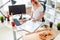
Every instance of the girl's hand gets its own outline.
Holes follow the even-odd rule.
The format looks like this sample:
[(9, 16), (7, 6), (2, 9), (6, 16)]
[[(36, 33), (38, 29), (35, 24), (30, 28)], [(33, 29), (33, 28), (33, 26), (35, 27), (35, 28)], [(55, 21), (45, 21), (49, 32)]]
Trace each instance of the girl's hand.
[(35, 22), (38, 20), (34, 19), (31, 21)]

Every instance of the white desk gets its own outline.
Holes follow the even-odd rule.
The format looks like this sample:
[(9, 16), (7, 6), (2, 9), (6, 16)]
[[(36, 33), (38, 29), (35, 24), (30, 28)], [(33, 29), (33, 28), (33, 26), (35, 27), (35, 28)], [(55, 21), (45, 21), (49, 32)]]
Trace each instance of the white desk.
[[(14, 36), (14, 40), (19, 40), (19, 38), (18, 39), (16, 39), (16, 32), (20, 32), (21, 33), (21, 31), (17, 31), (16, 28), (12, 29), (12, 27), (11, 24), (8, 23), (8, 22), (5, 21), (4, 23), (4, 25), (2, 24), (2, 26), (6, 27), (11, 30), (13, 31), (13, 34), (15, 34), (13, 35)], [(55, 38), (60, 33), (58, 30), (55, 29), (55, 26), (54, 29), (52, 31), (53, 31), (53, 33), (55, 33)], [(25, 33), (26, 32), (26, 33), (30, 33), (25, 30), (22, 30), (22, 31), (25, 31), (25, 32), (22, 33)], [(39, 28), (36, 28), (40, 30), (39, 28), (40, 28), (40, 27)], [(19, 37), (21, 38), (22, 36)], [(5, 25), (5, 26), (4, 25)], [(35, 31), (36, 31), (36, 30)], [(57, 39), (57, 38), (56, 39)]]
[[(11, 23), (13, 21), (12, 18), (17, 18), (18, 19), (20, 16), (17, 16), (18, 15), (11, 17), (10, 22), (8, 22), (5, 20), (4, 23), (2, 23), (0, 22), (0, 29), (2, 27), (8, 28), (10, 30), (13, 31), (14, 40), (19, 40), (22, 36), (21, 34), (19, 37), (16, 37), (16, 32), (18, 32), (18, 30), (16, 29), (16, 27), (15, 28), (12, 28)], [(20, 32), (20, 31), (24, 31), (24, 30), (21, 30), (19, 31)], [(25, 16), (26, 18), (28, 15)], [(17, 17), (16, 16), (17, 16)], [(23, 17), (24, 17), (24, 16)], [(17, 39), (18, 38), (18, 39)]]
[[(43, 23), (38, 21), (36, 22), (31, 21), (33, 20), (29, 20), (30, 16), (28, 15), (23, 15), (22, 18), (27, 18), (25, 19), (30, 21), (28, 21), (23, 24), (19, 26), (17, 26), (18, 31), (19, 29), (19, 28), (27, 31), (32, 32), (36, 30), (36, 29)], [(10, 21), (12, 19), (17, 19), (19, 21), (20, 16), (18, 15), (13, 15), (15, 16), (11, 17)], [(34, 25), (34, 26), (33, 27), (33, 25)], [(35, 26), (37, 27), (34, 27)], [(29, 29), (30, 29), (30, 30), (29, 31)]]
[[(31, 33), (29, 31), (22, 29), (19, 31), (15, 28), (17, 27), (12, 28), (11, 23), (10, 23), (12, 20), (9, 22), (5, 21), (4, 22), (3, 24), (5, 25), (3, 26), (13, 31), (14, 40), (15, 40), (19, 40), (22, 36), (22, 35), (17, 39), (16, 36), (16, 32), (25, 31), (27, 33)], [(24, 17), (28, 17), (29, 18), (27, 14), (26, 16), (22, 16)], [(14, 15), (13, 19), (14, 17), (18, 19), (20, 16), (18, 18), (15, 16)], [(38, 29), (37, 27), (36, 30)], [(12, 16), (11, 18), (12, 19)]]
[[(22, 37), (23, 40), (41, 40), (38, 35), (41, 33), (41, 31), (37, 31), (33, 33), (31, 33)], [(53, 39), (53, 40), (60, 40), (60, 31), (56, 30), (55, 28), (51, 29), (51, 32), (53, 33), (53, 36), (52, 36), (46, 39), (46, 40), (50, 40)], [(50, 38), (52, 38), (50, 39)], [(44, 31), (45, 31), (45, 30)], [(46, 30), (47, 31), (47, 30)]]
[(58, 34), (54, 40), (60, 40), (60, 34)]
[[(24, 32), (23, 33), (27, 32), (25, 33), (31, 33), (26, 30), (21, 29), (20, 31), (17, 30), (15, 26), (14, 30), (11, 25), (11, 24), (6, 21), (4, 23), (5, 26), (3, 27), (6, 27), (11, 30), (13, 31), (14, 36), (14, 40), (20, 40), (18, 39), (20, 38), (17, 39), (16, 36), (16, 32), (20, 32), (21, 34), (21, 31), (26, 31)], [(36, 28), (35, 32), (36, 31), (41, 25), (37, 28)], [(58, 34), (55, 30), (54, 29), (54, 33), (57, 33)], [(20, 37), (21, 38), (23, 35), (20, 36)], [(43, 24), (43, 23), (42, 22), (42, 24)], [(2, 24), (2, 26), (3, 26), (3, 25)], [(40, 29), (39, 28), (39, 30), (40, 30)]]

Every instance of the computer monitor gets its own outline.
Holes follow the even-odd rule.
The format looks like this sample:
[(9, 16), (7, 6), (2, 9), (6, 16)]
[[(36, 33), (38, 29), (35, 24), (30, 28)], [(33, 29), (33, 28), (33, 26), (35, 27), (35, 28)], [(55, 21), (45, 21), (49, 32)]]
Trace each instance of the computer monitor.
[(12, 12), (13, 15), (18, 14), (25, 14), (26, 12), (26, 8), (24, 4), (23, 5), (19, 5), (9, 6), (9, 12), (10, 16)]

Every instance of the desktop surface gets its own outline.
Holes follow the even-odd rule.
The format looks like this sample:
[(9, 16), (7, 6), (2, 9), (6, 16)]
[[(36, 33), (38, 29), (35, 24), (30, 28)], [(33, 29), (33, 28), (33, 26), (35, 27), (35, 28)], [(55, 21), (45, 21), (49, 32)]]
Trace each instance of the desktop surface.
[[(56, 29), (55, 29), (51, 31), (53, 32), (55, 35), (54, 35), (56, 37), (60, 32), (57, 31)], [(3, 24), (5, 24), (6, 25), (6, 22), (4, 23), (3, 24), (0, 22), (0, 24), (2, 24), (2, 26), (10, 28), (11, 26), (10, 26), (11, 24), (9, 24), (7, 23), (8, 25), (6, 26), (3, 25)], [(33, 37), (35, 38), (35, 34), (33, 34), (34, 35)], [(9, 26), (8, 25), (9, 25)], [(55, 27), (54, 28), (55, 28)], [(12, 28), (11, 28), (12, 29)], [(13, 30), (12, 30), (13, 31)], [(24, 33), (24, 32), (23, 32)], [(30, 36), (31, 36), (31, 35)]]

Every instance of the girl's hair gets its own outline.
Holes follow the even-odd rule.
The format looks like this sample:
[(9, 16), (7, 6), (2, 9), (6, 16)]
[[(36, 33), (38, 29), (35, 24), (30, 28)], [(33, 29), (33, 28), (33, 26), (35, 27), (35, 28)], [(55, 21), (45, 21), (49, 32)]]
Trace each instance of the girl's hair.
[(31, 0), (31, 2), (34, 2), (36, 0)]
[(31, 0), (31, 4), (33, 1), (37, 6), (38, 2), (34, 0), (33, 0)]

